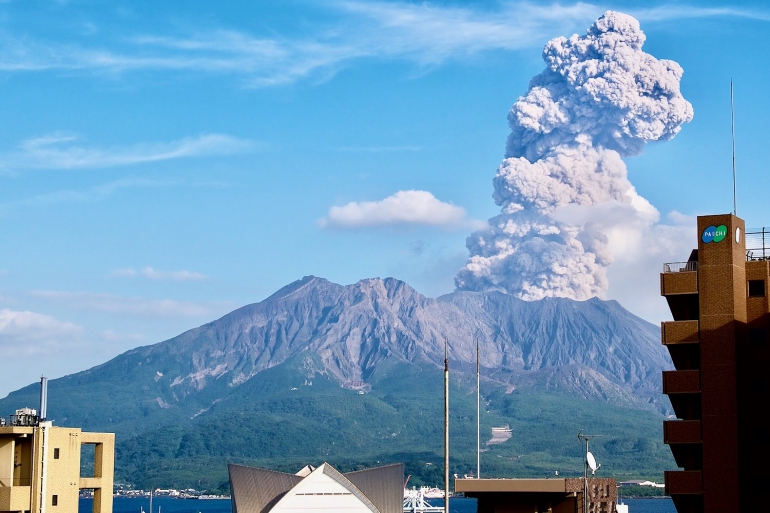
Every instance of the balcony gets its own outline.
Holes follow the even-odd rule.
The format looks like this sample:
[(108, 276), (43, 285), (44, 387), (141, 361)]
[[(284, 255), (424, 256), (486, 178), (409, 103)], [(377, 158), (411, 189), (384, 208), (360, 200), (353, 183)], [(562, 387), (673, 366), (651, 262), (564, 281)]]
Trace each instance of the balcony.
[(668, 495), (697, 494), (703, 494), (702, 477), (701, 471), (664, 471), (665, 493)]
[(673, 371), (663, 371), (662, 376), (663, 393), (668, 395), (675, 394), (700, 394), (700, 372), (697, 370), (675, 370)]
[(698, 294), (697, 271), (697, 261), (689, 261), (687, 262), (681, 262), (667, 263), (663, 265), (663, 273), (661, 273), (661, 295), (664, 296), (684, 294)]
[(683, 344), (691, 344), (699, 342), (699, 324), (697, 320), (692, 320), (688, 321), (675, 321), (663, 322), (661, 325), (661, 332), (662, 342), (664, 345)]
[(696, 444), (701, 443), (701, 429), (699, 420), (674, 420), (672, 421), (664, 421), (663, 426), (663, 435), (665, 444)]

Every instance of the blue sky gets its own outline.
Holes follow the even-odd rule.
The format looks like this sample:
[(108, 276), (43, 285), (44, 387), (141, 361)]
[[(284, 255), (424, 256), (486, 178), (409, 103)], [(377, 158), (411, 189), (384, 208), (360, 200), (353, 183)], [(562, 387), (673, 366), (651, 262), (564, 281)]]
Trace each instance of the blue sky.
[(666, 317), (665, 303), (657, 293), (657, 273), (663, 261), (683, 260), (696, 241), (694, 215), (732, 211), (729, 83), (735, 81), (739, 215), (752, 227), (770, 223), (764, 191), (768, 189), (765, 122), (770, 108), (766, 87), (770, 33), (770, 9), (760, 2), (681, 3), (363, 2), (262, 1), (249, 5), (221, 2), (0, 2), (0, 348), (6, 360), (0, 375), (0, 397), (45, 375), (53, 378), (90, 367), (131, 348), (164, 340), (268, 295), (310, 273), (345, 285), (369, 277), (397, 276), (431, 298), (454, 290), (454, 276), (468, 256), (464, 240), (478, 224), (500, 212), (492, 200), (492, 179), (503, 155), (509, 108), (543, 66), (540, 50), (549, 38), (583, 32), (607, 8), (637, 16), (648, 39), (643, 50), (657, 57), (675, 60), (683, 67), (682, 93), (693, 105), (695, 117), (672, 141), (648, 144), (643, 155), (626, 160), (632, 184), (661, 213), (661, 222), (684, 228), (690, 239), (672, 247), (645, 235), (645, 254), (609, 269), (610, 297), (652, 322)]

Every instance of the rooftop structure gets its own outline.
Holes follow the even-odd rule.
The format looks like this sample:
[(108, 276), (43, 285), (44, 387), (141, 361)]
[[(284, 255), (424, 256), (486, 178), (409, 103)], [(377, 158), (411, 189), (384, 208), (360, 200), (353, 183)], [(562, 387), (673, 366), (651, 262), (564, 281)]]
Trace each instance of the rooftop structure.
[[(10, 422), (0, 422), (0, 512), (26, 512), (53, 513), (57, 511), (67, 513), (78, 511), (78, 496), (81, 489), (93, 490), (93, 513), (111, 513), (114, 458), (114, 434), (84, 432), (77, 428), (55, 427), (45, 417), (45, 378), (42, 379), (40, 416), (36, 410), (28, 408), (17, 410), (15, 414), (10, 416)], [(81, 449), (83, 445), (94, 445), (93, 476), (81, 477)]]
[(342, 474), (326, 462), (316, 468), (307, 466), (295, 474), (237, 465), (228, 465), (230, 480), (233, 513), (277, 513), (303, 511), (345, 511), (349, 513), (402, 513), (404, 467), (402, 463)]
[[(455, 492), (463, 492), (466, 497), (478, 498), (477, 513), (541, 513), (568, 513), (583, 512), (584, 478), (549, 478), (547, 479), (455, 479)], [(617, 499), (616, 480), (612, 478), (589, 478), (588, 483), (588, 512), (612, 513), (616, 511)]]

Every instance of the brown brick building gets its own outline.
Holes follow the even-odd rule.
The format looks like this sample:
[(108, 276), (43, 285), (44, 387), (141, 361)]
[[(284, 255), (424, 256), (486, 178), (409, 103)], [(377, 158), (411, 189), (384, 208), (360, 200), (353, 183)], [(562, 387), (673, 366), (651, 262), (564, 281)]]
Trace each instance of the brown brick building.
[(519, 479), (455, 479), (455, 492), (463, 492), (466, 497), (477, 498), (477, 513), (531, 513), (538, 512), (561, 513), (615, 513), (617, 509), (617, 484), (615, 478), (589, 478), (587, 483), (588, 497), (588, 510), (584, 512), (584, 478)]
[(770, 278), (770, 232), (767, 242), (751, 240), (747, 251), (745, 222), (732, 214), (697, 217), (698, 249), (692, 252), (687, 262), (665, 264), (661, 279), (661, 294), (666, 298), (674, 319), (661, 325), (662, 343), (668, 348), (676, 370), (663, 372), (663, 392), (668, 395), (678, 420), (664, 421), (664, 438), (681, 470), (665, 472), (666, 492), (671, 496), (679, 512), (735, 513), (760, 510), (765, 501), (765, 466), (769, 460), (767, 420), (768, 337), (770, 326), (770, 306), (768, 302), (768, 282)]

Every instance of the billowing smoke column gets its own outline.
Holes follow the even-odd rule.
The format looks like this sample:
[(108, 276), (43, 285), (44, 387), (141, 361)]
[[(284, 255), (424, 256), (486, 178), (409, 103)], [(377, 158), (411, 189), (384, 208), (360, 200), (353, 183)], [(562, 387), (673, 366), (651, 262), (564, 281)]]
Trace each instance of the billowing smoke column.
[(494, 178), (494, 200), (502, 209), (500, 215), (489, 220), (489, 228), (474, 233), (466, 240), (471, 256), (454, 280), (459, 290), (500, 290), (530, 301), (552, 296), (585, 299), (604, 293), (608, 287), (604, 269), (613, 261), (606, 234), (616, 211), (622, 216), (653, 217), (657, 222), (657, 211), (637, 193), (629, 181), (622, 157), (640, 154), (646, 142), (671, 139), (693, 115), (692, 106), (680, 94), (681, 67), (671, 60), (658, 60), (641, 50), (645, 39), (636, 18), (609, 10), (588, 29), (586, 36), (559, 37), (547, 43), (542, 54), (548, 68), (531, 80), (527, 94), (517, 100), (507, 116), (512, 131), (507, 141), (505, 157)]

